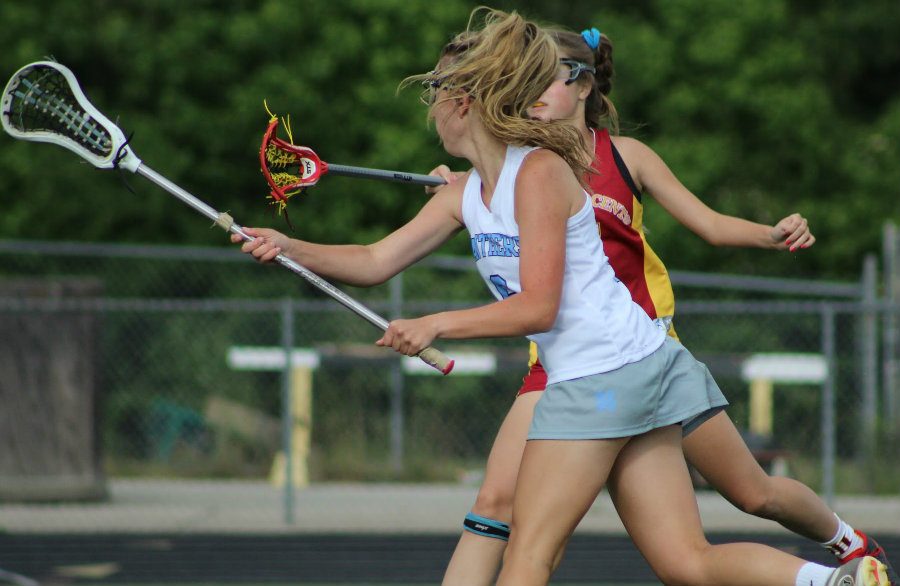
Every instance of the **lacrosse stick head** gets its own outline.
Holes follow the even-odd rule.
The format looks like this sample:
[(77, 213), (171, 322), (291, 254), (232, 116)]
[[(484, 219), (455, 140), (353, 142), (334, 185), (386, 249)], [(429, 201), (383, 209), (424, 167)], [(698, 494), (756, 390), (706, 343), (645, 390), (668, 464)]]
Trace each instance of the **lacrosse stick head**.
[[(321, 176), (327, 172), (327, 164), (310, 148), (293, 144), (289, 121), (284, 121), (270, 112), (271, 117), (260, 147), (260, 160), (261, 170), (271, 190), (269, 197), (272, 199), (272, 204), (278, 206), (280, 212), (285, 210), (289, 198), (316, 184)], [(277, 136), (278, 127), (283, 124), (290, 140), (286, 141)]]
[(24, 66), (13, 75), (7, 84), (0, 99), (0, 120), (5, 131), (16, 139), (57, 144), (74, 152), (95, 166), (101, 168), (122, 167), (134, 172), (141, 163), (128, 146), (123, 132), (88, 101), (71, 70), (53, 61), (39, 61)]

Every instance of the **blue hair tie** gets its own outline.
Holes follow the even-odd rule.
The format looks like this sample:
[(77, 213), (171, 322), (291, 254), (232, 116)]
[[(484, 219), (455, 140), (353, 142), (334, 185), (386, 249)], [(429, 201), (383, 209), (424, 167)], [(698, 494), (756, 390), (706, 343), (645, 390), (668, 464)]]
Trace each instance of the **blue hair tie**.
[(593, 27), (592, 28), (583, 30), (580, 34), (586, 43), (592, 50), (596, 50), (599, 46), (601, 38), (601, 33), (597, 28)]

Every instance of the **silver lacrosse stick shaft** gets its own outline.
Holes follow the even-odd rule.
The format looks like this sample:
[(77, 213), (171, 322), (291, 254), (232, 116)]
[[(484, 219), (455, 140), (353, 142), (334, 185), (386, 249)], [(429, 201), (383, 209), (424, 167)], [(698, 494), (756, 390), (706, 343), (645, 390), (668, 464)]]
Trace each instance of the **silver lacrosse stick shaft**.
[[(147, 166), (144, 162), (137, 168), (136, 172), (164, 189), (229, 232), (240, 235), (246, 242), (255, 239), (244, 232), (241, 226), (233, 222), (227, 214), (221, 213)], [(333, 297), (339, 302), (382, 330), (386, 330), (389, 324), (386, 320), (349, 296), (305, 267), (280, 253), (275, 259), (278, 263), (299, 275), (317, 288)]]
[[(135, 171), (171, 194), (227, 231), (239, 235), (246, 241), (250, 241), (254, 238), (249, 235), (225, 213), (221, 213), (141, 162)], [(280, 253), (275, 259), (281, 265), (302, 277), (309, 283), (334, 299), (355, 313), (383, 331), (389, 327), (388, 321), (313, 272)], [(418, 354), (419, 358), (444, 374), (448, 374), (453, 366), (453, 361), (434, 348), (428, 347)]]

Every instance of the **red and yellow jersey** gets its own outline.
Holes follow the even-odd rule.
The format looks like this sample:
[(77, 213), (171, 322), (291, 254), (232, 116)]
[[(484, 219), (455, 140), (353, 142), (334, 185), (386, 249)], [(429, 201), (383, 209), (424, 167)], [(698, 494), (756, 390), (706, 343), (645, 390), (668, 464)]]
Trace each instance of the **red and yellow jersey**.
[[(674, 315), (674, 294), (666, 268), (647, 242), (644, 234), (642, 198), (624, 162), (612, 143), (608, 131), (604, 129), (594, 131), (595, 145), (595, 158), (592, 166), (595, 171), (589, 178), (589, 190), (604, 251), (618, 278), (628, 287), (633, 299), (653, 319), (662, 319), (669, 323)], [(546, 374), (538, 361), (536, 344), (530, 343), (529, 371), (518, 394), (544, 389), (546, 385)], [(670, 326), (668, 333), (677, 339), (674, 328)]]

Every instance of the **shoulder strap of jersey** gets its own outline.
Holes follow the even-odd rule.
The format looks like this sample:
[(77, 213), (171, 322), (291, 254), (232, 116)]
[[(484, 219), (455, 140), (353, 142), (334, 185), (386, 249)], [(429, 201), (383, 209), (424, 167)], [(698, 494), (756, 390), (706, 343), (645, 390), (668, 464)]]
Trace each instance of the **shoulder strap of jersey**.
[(642, 198), (642, 194), (636, 185), (626, 165), (619, 152), (612, 141), (607, 129), (598, 129), (594, 131), (596, 140), (595, 156), (599, 161), (608, 160), (610, 155), (621, 177), (634, 197), (640, 202)]

